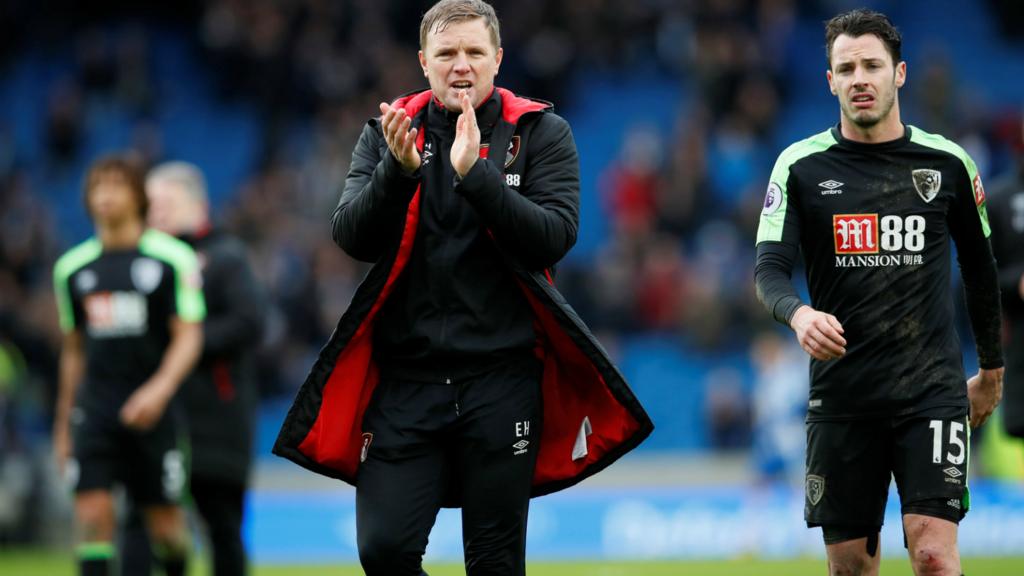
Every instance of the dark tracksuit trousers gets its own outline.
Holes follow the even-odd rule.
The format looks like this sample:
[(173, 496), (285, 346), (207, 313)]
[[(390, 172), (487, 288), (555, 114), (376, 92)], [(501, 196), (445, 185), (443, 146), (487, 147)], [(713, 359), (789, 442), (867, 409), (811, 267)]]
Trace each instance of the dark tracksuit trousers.
[(532, 361), (509, 364), (459, 380), (426, 382), (383, 375), (363, 420), (364, 457), (358, 472), (356, 505), (358, 544), (361, 563), (367, 576), (419, 576), (424, 574), (421, 563), (430, 532), (440, 508), (453, 498), (461, 502), (466, 573), (472, 576), (495, 575), (525, 575), (525, 539), (531, 483), (540, 442), (542, 414), (540, 387), (541, 363)]
[[(241, 576), (247, 573), (245, 549), (241, 538), (245, 490), (245, 484), (219, 479), (198, 477), (194, 475), (190, 478), (190, 496), (206, 527), (210, 542), (213, 559), (213, 576)], [(153, 554), (144, 523), (143, 513), (129, 501), (129, 508), (121, 533), (121, 576), (149, 576), (154, 567)]]

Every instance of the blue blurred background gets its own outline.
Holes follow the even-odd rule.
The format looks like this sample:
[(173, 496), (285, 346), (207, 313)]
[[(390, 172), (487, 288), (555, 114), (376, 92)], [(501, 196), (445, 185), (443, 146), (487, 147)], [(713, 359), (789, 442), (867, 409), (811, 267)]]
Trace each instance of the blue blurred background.
[[(772, 322), (753, 296), (754, 235), (764, 189), (775, 157), (786, 145), (838, 122), (838, 107), (826, 88), (822, 22), (837, 12), (865, 4), (888, 13), (903, 32), (909, 82), (900, 94), (904, 121), (954, 139), (969, 151), (988, 180), (1009, 170), (1024, 147), (1021, 142), (1024, 79), (1024, 4), (1015, 1), (675, 0), (497, 0), (505, 57), (497, 82), (521, 94), (552, 100), (573, 127), (581, 158), (582, 204), (579, 242), (558, 270), (558, 285), (610, 350), (657, 425), (654, 434), (632, 455), (582, 487), (582, 495), (540, 500), (537, 517), (589, 517), (572, 511), (576, 501), (599, 496), (587, 525), (629, 526), (631, 520), (684, 514), (688, 505), (710, 505), (706, 485), (736, 487), (712, 516), (742, 524), (729, 510), (780, 511), (791, 536), (775, 548), (781, 555), (817, 550), (820, 540), (800, 525), (807, 361), (788, 332)], [(269, 448), (286, 408), (365, 270), (331, 243), (329, 221), (359, 130), (381, 101), (426, 85), (416, 59), (419, 19), (431, 2), (363, 0), (195, 0), (154, 4), (111, 0), (90, 2), (9, 0), (0, 5), (0, 480), (0, 544), (65, 541), (68, 499), (48, 462), (59, 336), (49, 275), (60, 252), (92, 233), (80, 199), (85, 166), (103, 152), (132, 148), (151, 163), (173, 159), (192, 161), (206, 173), (217, 220), (246, 241), (259, 277), (273, 296), (270, 327), (261, 348), (258, 462), (247, 530), (259, 560), (287, 553), (281, 520), (339, 498), (331, 523), (347, 526), (348, 492), (270, 457)], [(657, 549), (642, 531), (630, 533), (639, 546), (624, 555), (687, 554), (682, 536)], [(1012, 485), (1000, 484), (988, 494), (1016, 514), (1024, 511), (1024, 500)], [(578, 555), (621, 552), (623, 540), (603, 534)], [(352, 546), (349, 528), (331, 527), (332, 542)], [(969, 330), (962, 330), (968, 371), (976, 366)], [(1006, 553), (1024, 554), (1024, 542), (1012, 541)], [(739, 539), (720, 554), (748, 551)], [(974, 469), (981, 479), (987, 467), (982, 457)]]

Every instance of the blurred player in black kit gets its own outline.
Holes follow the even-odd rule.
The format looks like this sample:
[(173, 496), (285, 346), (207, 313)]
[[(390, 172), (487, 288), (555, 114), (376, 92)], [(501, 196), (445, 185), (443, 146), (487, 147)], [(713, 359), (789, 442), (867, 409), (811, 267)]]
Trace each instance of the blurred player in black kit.
[[(771, 176), (758, 231), (756, 281), (759, 298), (776, 319), (792, 328), (811, 361), (805, 515), (808, 526), (822, 526), (831, 574), (875, 575), (880, 567), (879, 535), (891, 475), (899, 488), (906, 542), (915, 575), (960, 575), (956, 528), (968, 508), (969, 426), (978, 426), (993, 412), (1001, 396), (1003, 371), (996, 264), (991, 251), (984, 189), (974, 161), (955, 143), (900, 122), (898, 91), (908, 76), (899, 33), (884, 14), (857, 9), (831, 19), (826, 26), (829, 87), (840, 103), (840, 124), (782, 151)], [(956, 245), (981, 370), (966, 383), (950, 294), (950, 238)], [(802, 303), (790, 280), (798, 251), (804, 253), (811, 304)]]
[(649, 418), (592, 334), (554, 287), (554, 267), (576, 242), (579, 204), (579, 169), (575, 143), (568, 122), (553, 113), (552, 104), (519, 96), (493, 84), (503, 56), (497, 17), (492, 7), (481, 0), (441, 0), (421, 19), (419, 63), (431, 87), (380, 105), (381, 116), (368, 121), (359, 139), (333, 221), (334, 240), (351, 256), (374, 263), (300, 391), (282, 427), (274, 451), (310, 469), (356, 484), (357, 540), (362, 567), (369, 576), (420, 576), (428, 536), (441, 506), (461, 506), (466, 572), (472, 575), (524, 575), (525, 546), (529, 498), (563, 489), (606, 467), (651, 433)]
[(992, 209), (992, 245), (999, 267), (999, 278), (1006, 331), (1004, 342), (1006, 346), (1006, 378), (1005, 395), (1001, 405), (1004, 425), (1008, 434), (1024, 439), (1024, 121), (1021, 122), (1021, 142), (1016, 163), (1007, 174), (991, 185), (988, 202)]
[(141, 509), (160, 564), (168, 576), (184, 575), (188, 548), (188, 532), (180, 503), (186, 483), (184, 435), (171, 400), (199, 356), (203, 341), (200, 325), (205, 313), (196, 255), (187, 244), (145, 225), (147, 205), (141, 168), (125, 156), (108, 156), (91, 165), (85, 181), (85, 203), (97, 235), (68, 251), (54, 266), (54, 287), (64, 339), (61, 351), (59, 392), (54, 431), (54, 449), (59, 468), (65, 470), (75, 490), (76, 551), (82, 576), (110, 576), (115, 554), (113, 544), (115, 514), (112, 487), (123, 483), (130, 498)]
[[(249, 264), (245, 248), (240, 241), (212, 225), (205, 179), (197, 166), (183, 162), (169, 162), (152, 168), (146, 180), (146, 190), (150, 204), (149, 222), (152, 227), (176, 236), (194, 248), (200, 261), (207, 315), (203, 325), (203, 349), (199, 363), (183, 384), (179, 392), (185, 412), (191, 444), (190, 496), (205, 525), (212, 547), (213, 576), (236, 576), (246, 574), (247, 564), (241, 534), (244, 498), (250, 470), (255, 411), (258, 398), (253, 352), (260, 343), (266, 300)], [(149, 545), (136, 515), (128, 518), (124, 533), (122, 575), (129, 576), (150, 573)]]

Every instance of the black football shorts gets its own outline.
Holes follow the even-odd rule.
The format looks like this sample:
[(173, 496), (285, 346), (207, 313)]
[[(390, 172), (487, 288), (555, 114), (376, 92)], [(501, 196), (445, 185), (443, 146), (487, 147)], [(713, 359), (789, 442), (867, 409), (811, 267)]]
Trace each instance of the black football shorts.
[(187, 441), (184, 436), (184, 428), (170, 409), (151, 430), (139, 431), (124, 427), (115, 415), (104, 414), (76, 406), (71, 416), (72, 458), (68, 466), (69, 481), (76, 493), (99, 489), (110, 490), (115, 483), (123, 484), (129, 496), (140, 506), (178, 504), (185, 492), (187, 480)]
[(816, 421), (807, 423), (807, 466), (805, 482), (805, 520), (809, 526), (878, 528), (882, 527), (890, 480), (895, 477), (900, 498), (902, 514), (921, 514), (959, 522), (967, 512), (969, 505), (967, 478), (970, 457), (968, 415), (963, 407), (939, 407), (909, 416), (851, 421)]

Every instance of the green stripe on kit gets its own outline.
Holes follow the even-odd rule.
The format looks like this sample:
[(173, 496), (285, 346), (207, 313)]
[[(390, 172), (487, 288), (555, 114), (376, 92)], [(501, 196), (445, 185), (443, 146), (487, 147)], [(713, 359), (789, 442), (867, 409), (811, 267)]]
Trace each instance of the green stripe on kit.
[(57, 260), (53, 272), (53, 285), (56, 296), (60, 327), (65, 332), (73, 331), (75, 327), (68, 281), (71, 275), (91, 262), (99, 258), (102, 253), (102, 246), (99, 240), (93, 237), (68, 251)]
[(97, 560), (110, 559), (115, 556), (115, 548), (112, 542), (92, 542), (79, 544), (76, 548), (76, 555), (79, 559), (86, 560)]

